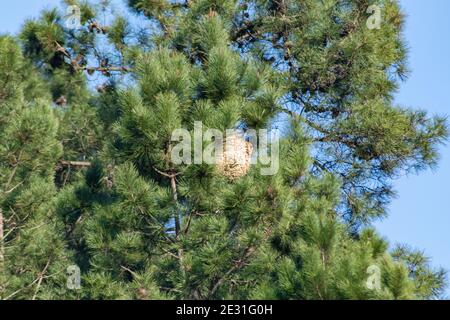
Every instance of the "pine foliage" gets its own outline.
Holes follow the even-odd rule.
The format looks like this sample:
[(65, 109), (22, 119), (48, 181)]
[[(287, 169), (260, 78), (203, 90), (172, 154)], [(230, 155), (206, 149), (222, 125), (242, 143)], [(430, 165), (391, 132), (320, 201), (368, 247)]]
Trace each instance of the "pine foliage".
[[(445, 119), (393, 105), (393, 93), (408, 72), (406, 65), (407, 50), (401, 34), (404, 18), (396, 0), (223, 1), (207, 0), (192, 1), (128, 0), (129, 12), (102, 20), (115, 4), (66, 1), (81, 7), (81, 27), (75, 31), (64, 26), (64, 10), (44, 10), (38, 18), (26, 22), (18, 37), (0, 36), (0, 231), (0, 299), (432, 299), (442, 297), (447, 272), (433, 267), (423, 253), (404, 246), (389, 251), (389, 244), (370, 226), (373, 220), (384, 216), (393, 195), (392, 180), (404, 172), (419, 171), (438, 164), (437, 148), (448, 136)], [(205, 130), (281, 128), (279, 173), (263, 177), (257, 164), (235, 179), (229, 179), (213, 164), (176, 164), (171, 157), (173, 131), (184, 127), (193, 135), (200, 120)], [(380, 30), (366, 28), (367, 8), (374, 3), (384, 11)], [(67, 286), (67, 269), (73, 265), (80, 269), (81, 288)], [(374, 267), (380, 272), (379, 287), (367, 285)]]

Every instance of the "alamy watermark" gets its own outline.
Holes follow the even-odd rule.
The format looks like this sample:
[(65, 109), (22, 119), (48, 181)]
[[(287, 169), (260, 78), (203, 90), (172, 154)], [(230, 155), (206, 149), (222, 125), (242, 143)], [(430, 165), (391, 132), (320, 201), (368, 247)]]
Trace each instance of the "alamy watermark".
[(81, 26), (81, 12), (80, 8), (76, 5), (71, 5), (66, 8), (65, 22), (65, 27), (68, 29), (79, 29)]
[(381, 289), (381, 270), (378, 266), (374, 265), (372, 265), (367, 268), (366, 272), (369, 276), (366, 281), (366, 287), (370, 290), (380, 291)]
[(366, 12), (367, 13), (372, 15), (367, 19), (366, 24), (367, 28), (370, 30), (377, 29), (381, 29), (382, 17), (381, 13), (382, 13), (380, 6), (376, 5), (373, 5), (369, 6)]
[(81, 273), (80, 268), (76, 265), (72, 265), (67, 268), (67, 281), (66, 285), (69, 290), (77, 290), (81, 289)]
[(172, 134), (171, 141), (176, 143), (171, 151), (171, 159), (174, 164), (181, 165), (200, 164), (221, 165), (226, 164), (238, 166), (244, 166), (261, 164), (260, 174), (265, 176), (278, 174), (279, 169), (279, 137), (274, 133), (266, 129), (255, 130), (251, 129), (245, 131), (238, 129), (228, 129), (225, 133), (217, 129), (208, 129), (203, 132), (203, 125), (201, 121), (194, 122), (193, 138), (190, 131), (182, 128), (174, 130)]

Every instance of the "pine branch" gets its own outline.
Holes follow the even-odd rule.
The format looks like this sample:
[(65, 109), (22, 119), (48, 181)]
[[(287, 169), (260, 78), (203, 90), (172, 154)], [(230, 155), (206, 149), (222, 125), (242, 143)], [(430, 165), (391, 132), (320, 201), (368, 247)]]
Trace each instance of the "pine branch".
[(241, 259), (232, 267), (216, 282), (214, 286), (211, 290), (210, 292), (210, 296), (213, 296), (223, 283), (228, 276), (234, 272), (242, 268), (245, 264), (247, 259), (254, 253), (254, 248), (250, 247), (245, 250), (245, 253)]
[(90, 67), (84, 66), (86, 67), (79, 67), (78, 70), (84, 70), (91, 74), (96, 71), (99, 72), (103, 73), (104, 75), (111, 72), (129, 72), (133, 71), (128, 67), (122, 66), (99, 67)]
[[(176, 205), (177, 207), (178, 205), (178, 197), (177, 190), (176, 179), (174, 175), (173, 174), (170, 178), (172, 191), (173, 195), (173, 199)], [(177, 210), (175, 217), (175, 225), (176, 235), (178, 238), (178, 236), (180, 232), (180, 221), (178, 212)]]
[(24, 183), (24, 181), (19, 182), (16, 186), (15, 186), (9, 190), (5, 191), (5, 194), (8, 194), (12, 192)]
[(10, 175), (6, 184), (5, 190), (6, 189), (9, 187), (13, 180), (16, 174), (17, 170), (18, 167), (21, 160), (21, 156), (22, 156), (23, 149), (20, 149), (19, 153), (15, 162), (13, 166), (13, 169)]
[(41, 273), (39, 274), (37, 282), (37, 286), (34, 294), (32, 298), (32, 300), (36, 300), (37, 295), (40, 288), (46, 272), (47, 272), (48, 266), (49, 268), (50, 262), (51, 260), (49, 259), (47, 263)]
[(192, 218), (194, 214), (194, 211), (191, 211), (189, 215), (188, 220), (185, 227), (183, 231), (184, 234), (187, 234), (189, 230), (191, 224)]
[(104, 76), (109, 76), (111, 72), (129, 72), (132, 70), (128, 67), (124, 66), (113, 66), (103, 65), (103, 64), (98, 67), (79, 66), (79, 63), (82, 56), (79, 55), (75, 58), (70, 54), (68, 50), (55, 41), (56, 47), (55, 51), (60, 53), (66, 57), (70, 62), (70, 66), (76, 71), (83, 71), (81, 70), (88, 72), (91, 76), (95, 72), (101, 72)]
[(121, 266), (121, 270), (122, 268), (123, 270), (128, 272), (136, 279), (140, 276), (135, 272), (128, 268), (124, 266)]
[(91, 162), (74, 161), (70, 161), (62, 160), (58, 163), (62, 166), (65, 167), (91, 167)]
[[(178, 195), (177, 191), (176, 178), (180, 173), (167, 173), (159, 170), (155, 167), (152, 168), (158, 173), (170, 179), (170, 183), (172, 191), (173, 199), (174, 203), (178, 208)], [(178, 212), (177, 212), (174, 218), (175, 222), (176, 235), (178, 238), (178, 236), (180, 232), (180, 222)]]
[[(180, 219), (178, 209), (178, 194), (177, 190), (176, 177), (181, 173), (166, 173), (159, 170), (155, 167), (153, 167), (155, 171), (164, 176), (169, 178), (170, 180), (171, 188), (172, 190), (173, 200), (175, 204), (176, 210), (174, 218), (175, 222), (175, 235), (177, 240), (178, 240), (180, 233)], [(180, 247), (178, 251), (178, 258), (180, 263), (180, 267), (182, 271), (183, 275), (185, 272), (183, 264), (183, 257), (184, 255), (183, 250), (180, 245)]]

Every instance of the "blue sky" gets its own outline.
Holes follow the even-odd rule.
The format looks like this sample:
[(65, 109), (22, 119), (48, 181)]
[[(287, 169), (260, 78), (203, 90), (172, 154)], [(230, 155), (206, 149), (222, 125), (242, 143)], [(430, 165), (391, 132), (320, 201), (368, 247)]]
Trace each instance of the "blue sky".
[[(437, 169), (423, 172), (417, 176), (405, 177), (396, 182), (398, 197), (392, 204), (389, 217), (376, 225), (380, 233), (384, 235), (393, 243), (397, 242), (409, 244), (417, 248), (425, 250), (426, 254), (432, 257), (433, 264), (450, 270), (450, 145), (441, 147), (442, 158)], [(432, 114), (450, 115), (450, 0), (401, 0), (402, 6), (408, 15), (405, 36), (410, 48), (409, 65), (412, 73), (409, 79), (403, 84), (396, 98), (399, 105), (426, 110)], [(446, 295), (450, 296), (450, 288)]]
[[(389, 217), (375, 224), (381, 235), (388, 237), (391, 243), (406, 243), (416, 248), (425, 250), (426, 254), (431, 257), (434, 265), (443, 267), (450, 270), (450, 186), (450, 146), (441, 147), (442, 158), (437, 169), (424, 172), (417, 176), (404, 177), (395, 182), (398, 197), (391, 205)], [(402, 85), (397, 95), (396, 100), (399, 105), (414, 108), (426, 109), (430, 114), (450, 115), (450, 0), (401, 0), (402, 5), (408, 17), (405, 36), (410, 48), (409, 66), (412, 71), (410, 78)], [(2, 1), (0, 12), (0, 33), (8, 32), (15, 33), (19, 30), (25, 18), (34, 17), (43, 7), (61, 4), (61, 0), (15, 0), (11, 1)], [(447, 293), (450, 297), (450, 288)]]

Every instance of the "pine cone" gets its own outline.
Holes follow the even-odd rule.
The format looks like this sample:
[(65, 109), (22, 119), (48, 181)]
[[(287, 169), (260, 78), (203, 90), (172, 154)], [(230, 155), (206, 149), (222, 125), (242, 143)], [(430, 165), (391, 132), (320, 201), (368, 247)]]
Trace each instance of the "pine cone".
[(67, 104), (67, 100), (65, 96), (62, 96), (58, 98), (55, 102), (56, 105), (61, 106), (65, 106)]

